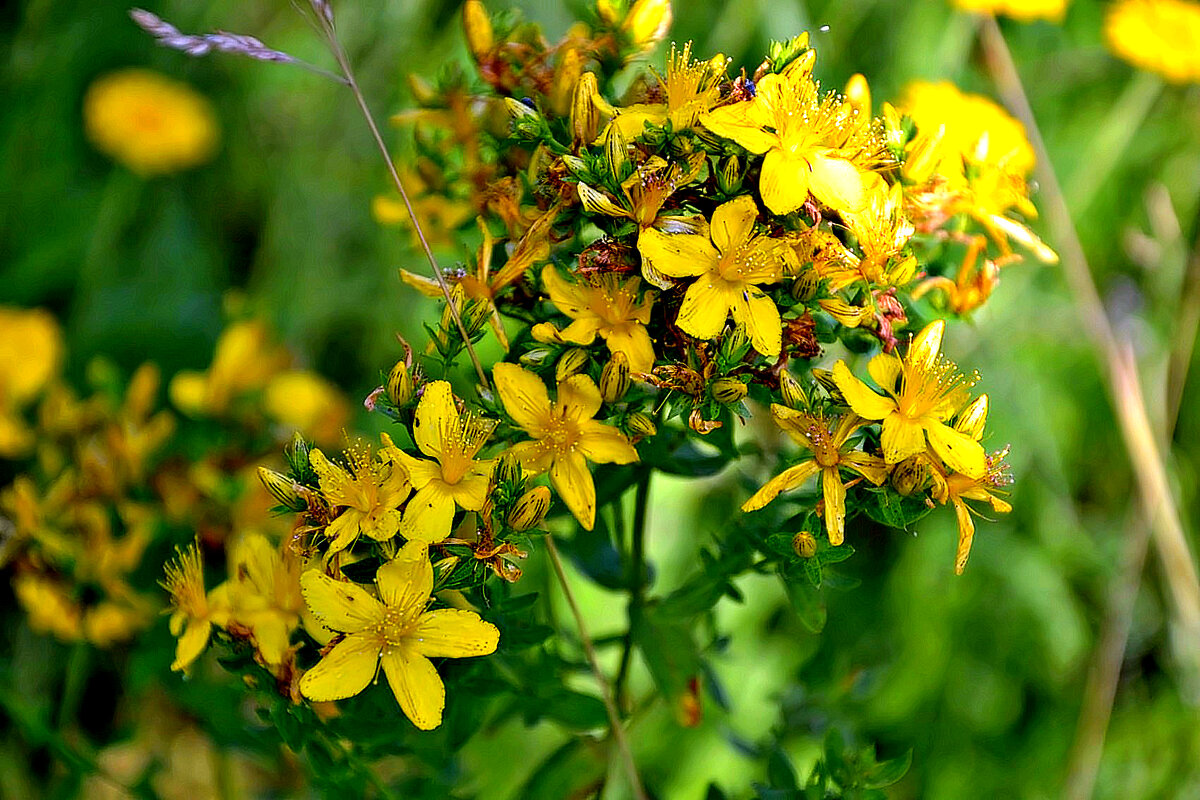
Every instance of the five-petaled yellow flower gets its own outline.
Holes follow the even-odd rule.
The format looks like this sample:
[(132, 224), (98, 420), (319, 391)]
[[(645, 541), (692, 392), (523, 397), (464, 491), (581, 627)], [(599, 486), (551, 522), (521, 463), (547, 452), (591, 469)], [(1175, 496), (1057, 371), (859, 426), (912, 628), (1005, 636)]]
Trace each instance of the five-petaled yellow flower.
[(397, 509), (413, 490), (402, 464), (396, 462), (395, 453), (399, 452), (384, 435), (385, 459), (375, 459), (369, 449), (363, 448), (347, 453), (350, 469), (331, 462), (318, 448), (310, 452), (310, 463), (317, 475), (321, 493), (331, 507), (344, 507), (344, 511), (331, 522), (324, 534), (330, 541), (328, 553), (329, 558), (348, 547), (362, 534), (379, 541), (391, 539), (400, 530), (401, 512)]
[(821, 119), (825, 107), (816, 98), (816, 88), (811, 77), (812, 59), (799, 58), (780, 74), (770, 74), (758, 81), (755, 98), (718, 108), (701, 116), (701, 123), (717, 135), (730, 139), (753, 154), (764, 154), (759, 189), (764, 203), (774, 214), (787, 214), (803, 206), (811, 192), (822, 204), (839, 211), (854, 211), (863, 205), (863, 186), (859, 169), (838, 147), (832, 147)]
[(213, 625), (223, 626), (228, 620), (229, 611), (224, 592), (217, 588), (211, 596), (205, 593), (202, 557), (197, 543), (193, 543), (186, 548), (177, 552), (177, 560), (167, 564), (165, 579), (161, 584), (171, 595), (169, 627), (172, 634), (178, 638), (175, 657), (170, 669), (186, 672), (207, 646)]
[(616, 428), (593, 419), (602, 406), (602, 397), (594, 381), (584, 375), (574, 375), (558, 383), (556, 401), (551, 401), (545, 384), (534, 374), (515, 364), (501, 363), (495, 366), (493, 374), (499, 395), (510, 417), (535, 440), (512, 446), (512, 452), (526, 468), (536, 472), (550, 471), (551, 484), (585, 530), (593, 529), (596, 508), (595, 486), (586, 462), (626, 464), (638, 461), (637, 451)]
[(654, 299), (652, 292), (648, 292), (639, 300), (641, 279), (635, 276), (621, 282), (616, 275), (606, 274), (590, 282), (570, 283), (562, 278), (555, 267), (547, 266), (542, 273), (543, 283), (551, 300), (560, 311), (573, 320), (565, 329), (559, 331), (549, 322), (534, 327), (533, 335), (541, 341), (563, 341), (586, 346), (591, 344), (597, 335), (604, 339), (611, 352), (624, 352), (633, 373), (647, 373), (652, 369), (655, 358), (653, 343), (646, 329)]
[(430, 658), (482, 656), (494, 652), (499, 642), (499, 630), (472, 611), (453, 609), (427, 610), (433, 586), (432, 564), (424, 555), (410, 559), (402, 549), (400, 557), (380, 566), (375, 578), (378, 600), (354, 583), (336, 580), (315, 569), (301, 575), (302, 592), (311, 612), (322, 624), (344, 635), (299, 682), (301, 694), (317, 702), (344, 699), (361, 693), (372, 681), (381, 665), (400, 708), (418, 729), (431, 730), (441, 725), (446, 689)]
[(396, 448), (388, 449), (405, 469), (416, 493), (406, 506), (400, 532), (406, 539), (430, 544), (440, 541), (449, 535), (456, 506), (473, 511), (481, 509), (486, 501), (492, 461), (475, 458), (499, 423), (469, 412), (459, 413), (449, 382), (435, 381), (426, 386), (415, 414), (413, 437), (420, 451), (435, 460), (418, 459)]
[(986, 459), (982, 447), (973, 438), (954, 429), (945, 422), (965, 405), (969, 385), (957, 371), (956, 365), (939, 356), (945, 321), (939, 320), (930, 324), (915, 337), (904, 359), (885, 353), (878, 354), (868, 363), (868, 372), (888, 396), (881, 396), (852, 374), (844, 361), (838, 360), (833, 371), (833, 379), (853, 411), (867, 420), (882, 420), (882, 446), (886, 463), (894, 464), (926, 450), (927, 444), (948, 467), (972, 478), (980, 478), (986, 473)]
[(743, 196), (717, 207), (712, 218), (708, 235), (688, 234), (667, 235), (653, 229), (643, 231), (637, 243), (642, 255), (661, 274), (675, 278), (697, 277), (686, 291), (676, 323), (685, 333), (700, 339), (711, 339), (720, 334), (731, 312), (735, 323), (745, 325), (755, 351), (772, 358), (780, 353), (782, 342), (780, 314), (774, 302), (758, 285), (776, 283), (783, 272), (788, 251), (785, 242), (753, 233), (758, 211), (752, 197)]
[(887, 467), (882, 459), (846, 446), (851, 436), (865, 421), (853, 413), (829, 421), (820, 415), (809, 414), (774, 403), (771, 409), (773, 420), (794, 441), (811, 452), (811, 457), (787, 469), (769, 481), (741, 507), (743, 511), (755, 511), (765, 506), (781, 493), (801, 486), (817, 473), (821, 473), (826, 527), (831, 543), (836, 546), (844, 541), (846, 488), (839, 469), (846, 468), (861, 475), (878, 486), (887, 478)]

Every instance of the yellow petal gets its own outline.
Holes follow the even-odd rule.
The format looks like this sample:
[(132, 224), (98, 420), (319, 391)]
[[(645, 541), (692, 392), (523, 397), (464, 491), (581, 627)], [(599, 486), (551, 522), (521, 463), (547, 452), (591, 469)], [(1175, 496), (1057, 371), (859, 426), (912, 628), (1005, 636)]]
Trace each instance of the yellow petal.
[(602, 324), (600, 319), (594, 315), (572, 321), (559, 335), (560, 341), (585, 346), (592, 344)]
[(649, 373), (653, 367), (655, 359), (655, 353), (652, 340), (644, 326), (635, 323), (623, 326), (616, 326), (600, 331), (612, 353), (623, 353), (628, 360), (630, 371), (635, 374)]
[(844, 532), (846, 511), (845, 506), (846, 491), (836, 466), (824, 468), (822, 472), (822, 479), (826, 528), (831, 543), (835, 546), (841, 545), (844, 539)]
[(445, 489), (444, 483), (440, 480), (434, 480), (418, 491), (414, 497), (410, 499), (405, 509), (399, 532), (405, 539), (433, 543), (441, 541), (449, 535), (456, 506), (453, 498)]
[(341, 632), (352, 633), (371, 627), (383, 618), (384, 608), (378, 601), (359, 586), (349, 581), (338, 581), (313, 568), (302, 573), (300, 580), (301, 590), (306, 604), (318, 621), (330, 629)]
[(620, 431), (613, 427), (593, 420), (583, 423), (581, 435), (578, 442), (578, 450), (587, 458), (596, 463), (628, 464), (640, 460), (637, 451)]
[(942, 423), (930, 421), (925, 428), (930, 444), (939, 457), (952, 470), (974, 479), (982, 478), (987, 468), (985, 452), (980, 444), (970, 437), (957, 431)]
[(587, 375), (578, 374), (569, 377), (558, 384), (558, 392), (557, 403), (566, 419), (576, 421), (591, 420), (599, 410), (602, 404), (602, 399), (599, 389), (593, 380)]
[(574, 319), (578, 318), (587, 311), (588, 301), (584, 287), (570, 283), (561, 276), (557, 268), (552, 265), (546, 265), (541, 272), (543, 285), (555, 306), (565, 315)]
[(181, 411), (189, 415), (194, 415), (204, 412), (208, 381), (204, 373), (193, 371), (181, 371), (174, 376), (169, 385), (169, 394), (172, 404)]
[(723, 329), (731, 306), (740, 295), (738, 288), (722, 279), (706, 275), (697, 280), (687, 289), (676, 320), (677, 326), (691, 336), (701, 339), (710, 339), (716, 337)]
[(508, 363), (499, 363), (494, 366), (493, 375), (498, 392), (507, 412), (520, 427), (531, 433), (541, 429), (550, 423), (550, 402), (547, 388), (539, 377), (517, 365)]
[(971, 551), (975, 529), (975, 525), (968, 507), (961, 499), (954, 498), (954, 502), (959, 531), (959, 537), (956, 550), (955, 565), (955, 573), (959, 575), (963, 573)]
[(920, 424), (902, 417), (898, 414), (891, 414), (883, 420), (881, 440), (885, 461), (890, 464), (898, 463), (911, 456), (926, 450), (924, 430)]
[(765, 356), (774, 358), (780, 354), (782, 343), (781, 319), (777, 307), (772, 299), (755, 286), (747, 285), (731, 305), (732, 316), (735, 322), (744, 325), (755, 350)]
[(767, 153), (763, 163), (760, 180), (760, 192), (764, 203), (770, 211), (776, 214), (787, 214), (801, 207), (808, 198), (810, 173), (807, 162), (802, 159), (786, 157), (781, 150), (775, 149)]
[(423, 610), (430, 596), (433, 586), (433, 574), (431, 562), (422, 551), (415, 550), (402, 550), (400, 555), (384, 564), (377, 571), (375, 581), (381, 600), (387, 607), (407, 612), (414, 610)]
[(426, 657), (466, 657), (486, 655), (496, 651), (499, 639), (499, 631), (495, 626), (481, 619), (475, 612), (455, 609), (440, 609), (423, 614), (411, 635), (415, 650)]
[(778, 135), (767, 132), (748, 115), (755, 101), (745, 101), (716, 109), (701, 116), (700, 122), (712, 132), (724, 138), (730, 139), (752, 153), (761, 154), (779, 145)]
[(896, 403), (889, 398), (879, 395), (851, 373), (844, 361), (839, 360), (834, 366), (833, 377), (836, 386), (843, 395), (854, 412), (865, 419), (872, 420), (880, 420), (892, 414), (896, 409)]
[(896, 356), (886, 353), (880, 353), (872, 358), (868, 363), (868, 372), (875, 383), (886, 391), (894, 391), (902, 370), (902, 363)]
[(583, 455), (576, 451), (567, 455), (556, 457), (550, 469), (550, 479), (555, 490), (582, 527), (590, 531), (594, 525), (596, 498), (593, 479)]
[(934, 365), (940, 352), (945, 326), (944, 320), (936, 320), (928, 325), (914, 337), (908, 350), (906, 360), (909, 365), (921, 372), (926, 372)]
[(643, 258), (650, 262), (655, 271), (670, 277), (689, 277), (702, 275), (717, 265), (720, 255), (707, 236), (692, 234), (678, 234), (668, 235), (652, 228), (641, 231), (638, 240), (638, 249)]
[(321, 660), (318, 664), (304, 674), (299, 683), (300, 692), (308, 699), (319, 702), (338, 700), (357, 695), (370, 684), (376, 673), (379, 661), (380, 649), (378, 640), (373, 634), (351, 634), (337, 644)]
[(346, 510), (325, 528), (324, 534), (329, 541), (329, 555), (335, 554), (348, 547), (356, 539), (360, 532), (360, 524), (364, 515), (356, 509), (351, 508)]
[(767, 482), (748, 500), (741, 506), (744, 512), (756, 511), (774, 500), (780, 493), (797, 488), (805, 483), (817, 473), (820, 468), (815, 461), (810, 459), (785, 470)]
[(444, 685), (432, 663), (408, 644), (404, 646), (393, 647), (382, 655), (381, 662), (394, 696), (404, 713), (419, 730), (432, 730), (441, 724), (445, 700)]
[[(413, 273), (402, 269), (400, 273), (403, 282), (414, 288), (422, 294), (428, 297), (435, 298), (441, 298), (444, 296), (440, 285), (435, 279)], [(407, 212), (405, 211), (405, 215), (407, 218)]]
[(277, 665), (282, 663), (290, 645), (290, 635), (292, 627), (280, 612), (265, 612), (257, 617), (252, 626), (254, 642), (264, 661), (270, 665)]
[(857, 168), (847, 160), (814, 154), (809, 157), (811, 172), (809, 187), (815, 197), (827, 206), (839, 211), (852, 212), (862, 209), (866, 201), (862, 178)]
[(434, 381), (426, 386), (416, 411), (414, 420), (413, 435), (414, 440), (422, 452), (431, 457), (441, 457), (447, 442), (457, 442), (461, 430), (459, 414), (454, 402), (453, 394), (449, 383), (445, 381)]
[(539, 474), (546, 471), (551, 466), (553, 454), (542, 442), (532, 441), (518, 443), (511, 446), (508, 451), (519, 460), (523, 468), (534, 474)]
[(759, 209), (750, 195), (743, 195), (718, 207), (712, 216), (710, 234), (712, 241), (722, 253), (728, 253), (751, 237)]
[(170, 669), (176, 671), (186, 671), (205, 649), (208, 643), (212, 625), (208, 619), (201, 620), (190, 620), (187, 625), (177, 643), (175, 657)]
[(880, 485), (888, 478), (888, 468), (886, 463), (878, 457), (857, 451), (840, 455), (840, 464), (858, 473), (875, 485)]
[(390, 456), (403, 468), (409, 482), (418, 490), (423, 488), (431, 481), (442, 478), (442, 469), (440, 464), (434, 461), (416, 458), (396, 448)]

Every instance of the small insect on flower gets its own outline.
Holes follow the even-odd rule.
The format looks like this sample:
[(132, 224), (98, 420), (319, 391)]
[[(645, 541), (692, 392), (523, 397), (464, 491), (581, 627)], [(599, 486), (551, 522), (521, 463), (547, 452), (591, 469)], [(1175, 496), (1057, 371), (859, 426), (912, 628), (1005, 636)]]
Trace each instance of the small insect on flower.
[(445, 702), (445, 686), (430, 658), (456, 658), (487, 655), (497, 650), (499, 631), (472, 611), (453, 609), (427, 610), (433, 587), (433, 568), (423, 549), (410, 551), (402, 549), (399, 557), (379, 567), (375, 577), (378, 600), (354, 583), (335, 579), (315, 569), (303, 572), (300, 581), (305, 602), (317, 620), (343, 635), (300, 680), (300, 692), (311, 701), (333, 701), (357, 695), (369, 686), (381, 665), (400, 708), (418, 729), (432, 730), (441, 724)]
[(203, 164), (212, 157), (218, 143), (218, 129), (215, 115), (209, 102), (187, 85), (145, 69), (128, 69), (102, 76), (91, 85), (84, 100), (84, 120), (87, 134), (97, 148), (135, 172), (145, 176), (175, 173)]

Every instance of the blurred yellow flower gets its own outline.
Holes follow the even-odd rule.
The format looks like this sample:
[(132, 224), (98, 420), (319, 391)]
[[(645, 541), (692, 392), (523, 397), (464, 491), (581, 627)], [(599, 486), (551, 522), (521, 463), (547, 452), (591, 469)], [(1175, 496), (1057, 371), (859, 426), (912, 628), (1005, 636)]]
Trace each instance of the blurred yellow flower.
[(217, 343), (212, 363), (207, 371), (180, 371), (172, 380), (169, 387), (170, 399), (176, 407), (187, 414), (217, 416), (229, 411), (231, 404), (243, 394), (262, 390), (274, 376), (286, 369), (291, 359), (290, 354), (274, 341), (266, 324), (257, 320), (244, 320), (230, 324), (222, 333)]
[(755, 511), (765, 506), (782, 492), (800, 487), (816, 474), (821, 474), (826, 528), (832, 545), (841, 545), (844, 539), (846, 509), (845, 505), (846, 487), (840, 473), (842, 467), (857, 473), (877, 485), (882, 484), (887, 475), (887, 467), (882, 459), (846, 446), (850, 436), (866, 422), (853, 413), (828, 420), (821, 415), (808, 414), (774, 403), (771, 409), (773, 420), (793, 441), (810, 452), (811, 457), (785, 470), (762, 486), (742, 507), (742, 511)]
[[(329, 525), (324, 534), (330, 541), (328, 552), (329, 558), (349, 546), (362, 534), (378, 541), (390, 540), (400, 530), (401, 512), (397, 509), (412, 491), (405, 469), (390, 456), (376, 460), (369, 448), (361, 447), (346, 454), (349, 468), (332, 463), (319, 448), (311, 451), (309, 461), (318, 478), (321, 493), (332, 509), (345, 508)], [(384, 434), (385, 455), (395, 448)]]
[(300, 563), (298, 558), (286, 550), (282, 552), (260, 533), (252, 532), (241, 536), (231, 550), (229, 577), (223, 587), (229, 602), (229, 618), (250, 630), (256, 647), (265, 664), (273, 666), (283, 663), (288, 653), (291, 633), (299, 625), (304, 604), (300, 592)]
[(500, 631), (471, 611), (452, 609), (425, 610), (430, 601), (433, 584), (433, 568), (427, 557), (406, 558), (404, 549), (400, 557), (381, 566), (375, 576), (378, 600), (354, 583), (336, 580), (317, 570), (306, 571), (300, 579), (304, 598), (315, 618), (331, 629), (345, 634), (299, 682), (301, 694), (313, 701), (332, 701), (357, 695), (370, 685), (381, 665), (400, 708), (418, 729), (431, 730), (441, 725), (446, 689), (430, 658), (456, 658), (486, 655), (496, 651)]
[(1157, 73), (1176, 83), (1200, 83), (1200, 3), (1183, 0), (1120, 0), (1109, 7), (1104, 24), (1105, 37), (1110, 48), (1116, 55), (1137, 67)]
[(752, 197), (745, 195), (718, 207), (713, 215), (709, 233), (667, 235), (653, 229), (644, 230), (638, 241), (639, 250), (658, 273), (674, 278), (696, 277), (695, 281), (688, 287), (678, 314), (677, 325), (686, 333), (699, 339), (711, 339), (721, 334), (730, 313), (735, 323), (745, 326), (755, 350), (769, 357), (779, 356), (782, 345), (781, 317), (775, 303), (759, 286), (778, 282), (783, 272), (788, 251), (785, 242), (753, 233), (758, 210)]
[(946, 421), (966, 404), (968, 384), (957, 371), (957, 366), (941, 357), (940, 351), (945, 322), (938, 319), (915, 336), (903, 360), (888, 353), (879, 353), (867, 364), (871, 377), (887, 394), (882, 396), (852, 374), (842, 359), (834, 365), (833, 380), (854, 412), (866, 420), (882, 420), (881, 442), (886, 463), (895, 464), (931, 448), (952, 470), (973, 478), (981, 478), (987, 469), (984, 450), (975, 439), (947, 425)]
[(501, 363), (494, 366), (493, 375), (500, 398), (510, 416), (534, 441), (517, 443), (511, 450), (525, 467), (535, 472), (549, 471), (551, 484), (581, 525), (589, 531), (593, 528), (596, 509), (595, 484), (586, 462), (626, 464), (638, 461), (637, 451), (617, 429), (594, 419), (603, 404), (597, 385), (587, 375), (574, 375), (558, 383), (557, 400), (551, 401), (545, 384), (536, 375), (514, 364)]
[(146, 69), (131, 68), (108, 74), (97, 79), (88, 89), (83, 106), (84, 121), (87, 134), (97, 148), (135, 172), (145, 176), (174, 173), (202, 164), (211, 158), (218, 143), (218, 128), (215, 114), (209, 101), (187, 85)]
[(1028, 22), (1040, 19), (1060, 21), (1064, 16), (1069, 0), (952, 0), (952, 4), (962, 10), (966, 11), (1004, 15), (1023, 22)]
[(47, 311), (40, 309), (28, 310), (0, 305), (0, 458), (14, 458), (26, 455), (34, 444), (33, 434), (19, 414), (21, 409), (40, 393), (59, 372), (63, 358), (64, 349), (61, 331), (54, 317)]
[(186, 548), (178, 551), (176, 559), (166, 565), (165, 579), (161, 584), (171, 595), (169, 628), (172, 634), (178, 638), (175, 657), (170, 669), (186, 672), (207, 646), (213, 625), (223, 626), (228, 618), (228, 607), (223, 591), (214, 590), (211, 596), (205, 592), (203, 562), (198, 543), (194, 542)]
[(274, 376), (267, 385), (264, 394), (264, 407), (268, 415), (278, 422), (290, 427), (319, 442), (333, 442), (339, 437), (350, 415), (349, 406), (344, 396), (334, 385), (315, 373), (304, 370), (290, 370)]
[(649, 321), (654, 298), (653, 292), (646, 292), (639, 301), (641, 279), (635, 276), (623, 281), (616, 275), (607, 274), (589, 282), (570, 283), (562, 278), (556, 267), (549, 265), (542, 270), (543, 284), (553, 304), (573, 321), (561, 332), (551, 323), (543, 323), (533, 328), (533, 335), (540, 341), (567, 342), (584, 346), (592, 344), (597, 335), (604, 339), (610, 351), (623, 353), (628, 360), (632, 373), (650, 372), (655, 360), (653, 344), (645, 326)]
[(52, 635), (62, 641), (78, 641), (82, 634), (82, 618), (81, 609), (68, 594), (65, 586), (59, 582), (38, 574), (19, 574), (12, 579), (12, 587), (17, 600), (27, 613), (29, 626), (36, 633)]
[(413, 438), (421, 452), (435, 460), (418, 459), (392, 446), (387, 451), (406, 471), (416, 493), (406, 506), (400, 532), (408, 540), (429, 544), (441, 541), (449, 535), (456, 506), (473, 512), (481, 509), (486, 501), (492, 460), (475, 458), (498, 424), (498, 420), (488, 420), (469, 412), (459, 413), (449, 382), (437, 380), (427, 385), (415, 412)]

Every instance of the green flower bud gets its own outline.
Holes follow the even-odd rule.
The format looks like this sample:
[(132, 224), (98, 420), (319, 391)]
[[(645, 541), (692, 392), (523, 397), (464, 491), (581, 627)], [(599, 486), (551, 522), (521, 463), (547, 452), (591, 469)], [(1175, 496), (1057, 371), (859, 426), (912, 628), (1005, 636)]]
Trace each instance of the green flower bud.
[(792, 540), (792, 546), (796, 554), (803, 558), (808, 559), (815, 556), (817, 549), (817, 542), (814, 536), (810, 533), (806, 531), (801, 531), (794, 536)]
[(722, 377), (713, 381), (710, 387), (712, 398), (716, 401), (723, 404), (730, 404), (739, 402), (748, 394), (748, 388), (746, 384), (736, 378)]
[(650, 417), (644, 413), (640, 412), (633, 412), (626, 417), (624, 424), (626, 430), (631, 434), (639, 438), (652, 437), (657, 433), (657, 429)]
[(568, 350), (560, 357), (556, 365), (556, 380), (561, 381), (582, 371), (586, 365), (590, 357), (585, 349), (577, 347)]
[(397, 362), (390, 371), (385, 388), (389, 399), (396, 407), (402, 407), (408, 404), (412, 398), (415, 390), (413, 378), (407, 364), (403, 360)]
[(541, 524), (549, 509), (551, 502), (551, 492), (547, 486), (535, 486), (523, 494), (513, 506), (507, 518), (507, 525), (514, 530), (520, 532), (529, 530)]
[(785, 405), (793, 409), (809, 408), (809, 402), (802, 384), (789, 371), (783, 370), (779, 377), (781, 395)]
[(627, 356), (622, 352), (615, 352), (602, 371), (599, 387), (604, 403), (614, 403), (620, 401), (629, 390), (631, 382), (629, 362)]
[(308, 506), (307, 501), (299, 495), (297, 484), (289, 477), (268, 468), (259, 466), (258, 471), (258, 476), (262, 484), (281, 505), (295, 512), (304, 511)]

